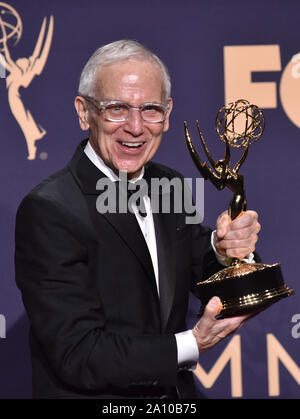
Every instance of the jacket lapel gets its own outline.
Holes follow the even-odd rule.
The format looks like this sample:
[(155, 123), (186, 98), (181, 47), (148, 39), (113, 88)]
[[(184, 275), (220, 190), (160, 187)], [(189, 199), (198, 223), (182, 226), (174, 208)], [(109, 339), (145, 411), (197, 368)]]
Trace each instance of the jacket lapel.
[[(175, 245), (176, 223), (176, 214), (172, 212), (167, 214), (161, 213), (153, 214), (155, 229), (159, 271), (159, 280), (160, 302), (162, 329), (165, 331), (170, 314), (174, 298), (176, 281), (175, 264)], [(151, 257), (148, 248), (134, 214), (130, 212), (120, 214), (107, 212), (103, 214), (97, 214), (97, 216), (105, 218), (117, 232), (130, 248), (142, 265), (146, 274), (152, 282), (156, 290), (155, 277)], [(83, 150), (88, 140), (84, 140), (78, 147), (73, 158), (69, 164), (69, 168), (83, 193), (89, 199), (95, 198), (100, 193), (96, 188), (97, 181), (105, 176), (89, 159), (85, 154)], [(145, 177), (149, 184), (153, 178), (162, 178), (167, 174), (151, 162), (146, 165)]]
[[(93, 216), (97, 229), (97, 217), (104, 217), (111, 225), (120, 236), (120, 237), (131, 249), (144, 268), (146, 274), (153, 283), (156, 289), (155, 278), (151, 257), (146, 243), (135, 216), (133, 213), (129, 212), (120, 214), (107, 212), (102, 214), (95, 211)], [(78, 147), (73, 158), (69, 164), (69, 168), (83, 193), (86, 197), (88, 201), (92, 200), (93, 201), (92, 205), (96, 205), (97, 194), (98, 196), (100, 192), (96, 189), (96, 185), (99, 179), (106, 177), (89, 159), (83, 151), (88, 140), (84, 140)]]
[(157, 249), (159, 270), (159, 282), (160, 304), (161, 313), (162, 329), (165, 330), (169, 317), (175, 293), (175, 285), (174, 250), (174, 242), (175, 238), (174, 236), (173, 225), (175, 225), (175, 218), (174, 214), (154, 214), (154, 219)]
[[(176, 277), (175, 266), (175, 250), (176, 228), (176, 215), (172, 211), (169, 213), (162, 213), (161, 211), (158, 213), (153, 213), (153, 217), (155, 228), (156, 241), (158, 261), (159, 271), (159, 283), (160, 305), (162, 326), (162, 330), (166, 329), (172, 306), (175, 294)], [(159, 179), (166, 176), (166, 173), (161, 171), (158, 167), (150, 163), (146, 166), (145, 177), (149, 184), (153, 178)], [(172, 201), (171, 193), (170, 191), (160, 196), (159, 199), (164, 199)]]

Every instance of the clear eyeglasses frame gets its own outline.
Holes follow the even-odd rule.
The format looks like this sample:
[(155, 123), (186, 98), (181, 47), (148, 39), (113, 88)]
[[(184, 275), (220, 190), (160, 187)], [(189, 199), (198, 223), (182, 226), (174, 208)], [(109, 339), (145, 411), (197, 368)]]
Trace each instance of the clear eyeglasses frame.
[(139, 110), (140, 115), (144, 122), (153, 123), (158, 123), (162, 122), (166, 119), (169, 108), (169, 104), (165, 105), (160, 103), (145, 103), (138, 106), (132, 106), (125, 102), (119, 101), (118, 100), (100, 101), (92, 97), (84, 95), (79, 95), (87, 101), (92, 104), (100, 111), (102, 111), (105, 119), (112, 122), (124, 122), (128, 120), (130, 116), (131, 111), (135, 109)]

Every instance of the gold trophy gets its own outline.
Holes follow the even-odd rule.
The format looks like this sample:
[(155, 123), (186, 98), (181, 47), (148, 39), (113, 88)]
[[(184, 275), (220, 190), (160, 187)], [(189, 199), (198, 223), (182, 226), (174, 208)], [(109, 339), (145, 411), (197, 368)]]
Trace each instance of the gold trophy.
[[(229, 188), (233, 193), (233, 197), (229, 205), (228, 213), (232, 220), (239, 216), (246, 208), (244, 177), (237, 172), (247, 157), (249, 146), (260, 138), (264, 130), (264, 117), (262, 111), (256, 106), (251, 104), (246, 100), (240, 99), (225, 106), (219, 110), (216, 117), (215, 126), (218, 136), (225, 144), (225, 158), (214, 162), (208, 149), (200, 129), (198, 121), (196, 123), (202, 145), (211, 167), (207, 163), (203, 163), (196, 151), (185, 121), (184, 126), (187, 145), (194, 163), (205, 180), (209, 179), (218, 190)], [(283, 279), (279, 262), (269, 265), (262, 263), (247, 263), (238, 259), (233, 258), (229, 267), (218, 272), (206, 280), (197, 284), (202, 305), (201, 314), (205, 306), (213, 296), (217, 296), (221, 299), (222, 307), (219, 317), (226, 317), (248, 313), (252, 311), (274, 303), (282, 298), (292, 295), (295, 292), (286, 286)], [(230, 169), (230, 162), (231, 158), (230, 147), (243, 148), (243, 152), (239, 161)]]

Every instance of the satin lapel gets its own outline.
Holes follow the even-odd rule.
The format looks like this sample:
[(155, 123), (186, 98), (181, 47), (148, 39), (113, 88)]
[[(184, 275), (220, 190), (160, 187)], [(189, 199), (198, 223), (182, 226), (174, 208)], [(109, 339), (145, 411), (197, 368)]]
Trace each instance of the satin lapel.
[(165, 330), (167, 324), (174, 298), (175, 290), (175, 265), (174, 260), (175, 248), (174, 250), (175, 242), (176, 222), (176, 218), (175, 214), (153, 214), (155, 227), (156, 240), (158, 260), (159, 270), (159, 280), (160, 302), (161, 312), (162, 330)]
[[(159, 273), (159, 284), (160, 302), (162, 330), (165, 330), (167, 325), (174, 299), (176, 282), (175, 267), (175, 250), (176, 228), (176, 214), (172, 213), (160, 213), (153, 213), (153, 217), (155, 228)], [(144, 177), (149, 184), (153, 178), (160, 179), (165, 178), (167, 174), (160, 167), (149, 162), (146, 166)], [(170, 196), (170, 191), (163, 194), (166, 200), (171, 203), (173, 201)], [(160, 196), (155, 198), (161, 201), (163, 197), (160, 192)], [(150, 193), (154, 193), (153, 189)]]

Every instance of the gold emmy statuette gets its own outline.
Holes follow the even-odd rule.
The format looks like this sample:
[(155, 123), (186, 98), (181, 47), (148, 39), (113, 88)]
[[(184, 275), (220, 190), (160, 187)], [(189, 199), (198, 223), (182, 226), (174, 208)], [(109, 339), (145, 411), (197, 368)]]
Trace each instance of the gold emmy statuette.
[[(233, 193), (233, 197), (229, 205), (228, 213), (232, 220), (239, 216), (246, 208), (244, 177), (237, 172), (247, 157), (249, 146), (260, 138), (264, 130), (264, 117), (262, 111), (256, 106), (251, 104), (246, 100), (240, 99), (220, 109), (216, 117), (215, 125), (218, 136), (225, 144), (225, 158), (214, 162), (203, 138), (198, 121), (196, 123), (203, 148), (212, 168), (207, 163), (203, 163), (196, 151), (187, 127), (187, 122), (184, 123), (185, 133), (188, 148), (194, 163), (205, 180), (209, 179), (218, 190), (229, 188)], [(202, 305), (200, 315), (212, 296), (217, 296), (221, 299), (222, 307), (219, 317), (227, 317), (247, 313), (271, 304), (283, 298), (291, 295), (295, 292), (286, 286), (283, 279), (279, 262), (269, 265), (262, 263), (249, 263), (236, 259), (232, 259), (230, 266), (218, 272), (206, 280), (197, 284)], [(242, 158), (230, 169), (230, 147), (243, 148)]]

